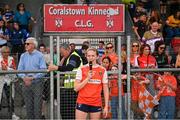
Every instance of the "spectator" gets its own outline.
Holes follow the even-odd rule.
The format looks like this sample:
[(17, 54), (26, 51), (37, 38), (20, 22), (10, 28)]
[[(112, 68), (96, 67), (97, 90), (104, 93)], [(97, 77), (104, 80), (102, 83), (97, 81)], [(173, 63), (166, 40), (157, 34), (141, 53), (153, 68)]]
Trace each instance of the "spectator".
[(60, 46), (60, 52), (62, 56), (65, 60), (64, 59), (63, 65), (58, 66), (51, 64), (49, 65), (48, 70), (51, 71), (57, 71), (55, 70), (62, 71), (70, 71), (77, 70), (82, 64), (82, 60), (80, 56), (74, 51), (75, 52), (71, 52), (69, 45), (65, 44), (64, 44)]
[[(89, 41), (84, 41), (82, 45), (83, 46), (87, 46), (88, 49), (90, 45)], [(82, 48), (78, 50), (78, 54), (81, 56), (83, 53), (82, 49), (83, 47)], [(86, 48), (86, 50), (87, 50), (87, 49)]]
[(135, 13), (134, 14), (133, 21), (134, 23), (138, 22), (140, 17), (142, 14), (146, 14), (146, 10), (144, 9), (144, 5), (142, 3), (138, 3), (136, 7)]
[(92, 61), (92, 71), (91, 68), (88, 64), (83, 66), (77, 71), (75, 83), (74, 88), (75, 91), (78, 92), (78, 95), (76, 107), (76, 119), (86, 119), (89, 112), (90, 114), (90, 119), (100, 119), (102, 108), (102, 102), (101, 97), (102, 89), (103, 87), (103, 92), (104, 96), (105, 104), (103, 111), (104, 117), (106, 118), (108, 114), (108, 107), (109, 95), (108, 84), (107, 73), (104, 67), (101, 66), (96, 63), (97, 57), (98, 57), (98, 53), (96, 49), (94, 48), (89, 48), (87, 51), (87, 56), (88, 62)]
[(47, 65), (50, 64), (50, 54), (47, 52), (45, 44), (43, 44), (43, 43), (39, 45), (39, 50), (43, 55), (45, 59)]
[(177, 83), (176, 79), (172, 73), (170, 72), (164, 72), (164, 75), (158, 79), (158, 83), (157, 87), (161, 90), (163, 90), (163, 91), (160, 98), (159, 110), (158, 119), (174, 119), (175, 117), (175, 109), (176, 111), (175, 100), (176, 95)]
[(74, 51), (78, 52), (76, 50), (76, 46), (75, 43), (70, 43), (70, 48), (72, 52)]
[(159, 68), (164, 68), (167, 64), (168, 66), (169, 62), (167, 54), (165, 52), (166, 47), (164, 42), (163, 41), (160, 41), (156, 42), (155, 46), (155, 50), (153, 54), (152, 54), (156, 59), (158, 67)]
[(153, 0), (139, 0), (139, 2), (141, 2), (143, 4), (144, 8), (147, 12), (150, 12), (153, 6), (153, 4), (152, 6)]
[(152, 54), (154, 51), (155, 42), (160, 41), (164, 40), (163, 39), (162, 33), (160, 32), (158, 32), (159, 27), (159, 23), (157, 21), (153, 21), (150, 26), (151, 26), (151, 29), (150, 30), (145, 32), (143, 37), (142, 40), (143, 42), (149, 45), (150, 45), (151, 49)]
[(142, 42), (142, 38), (147, 28), (146, 21), (147, 21), (146, 14), (141, 14), (139, 20), (138, 21), (134, 23), (133, 29), (137, 38), (140, 42)]
[[(140, 56), (136, 59), (139, 61), (137, 61), (139, 68), (157, 68), (157, 64), (156, 60), (151, 54), (151, 49), (149, 45), (147, 44), (145, 44), (141, 46), (140, 51)], [(156, 81), (155, 79), (155, 75), (152, 73), (148, 72), (144, 72), (140, 74), (143, 76), (145, 76), (146, 79), (150, 80), (149, 84), (146, 87), (148, 92), (153, 96), (154, 96), (158, 93), (157, 92), (155, 85)], [(154, 112), (154, 108), (152, 111), (153, 111), (152, 113)], [(151, 117), (153, 118), (153, 113)]]
[(131, 46), (131, 50), (130, 63), (132, 67), (138, 67), (134, 65), (138, 64), (135, 62), (137, 62), (137, 58), (139, 55), (140, 45), (138, 41), (134, 41), (136, 42), (132, 42)]
[(168, 26), (165, 28), (166, 36), (165, 41), (166, 45), (170, 46), (171, 41), (173, 37), (178, 36), (180, 36), (180, 11), (176, 11), (178, 12), (174, 12), (174, 14), (173, 14), (167, 18), (166, 25)]
[(12, 28), (13, 19), (14, 15), (14, 12), (13, 12), (8, 4), (6, 4), (4, 8), (3, 20), (5, 21), (5, 26), (10, 29)]
[(80, 52), (79, 50), (78, 53), (80, 56), (83, 62), (83, 66), (84, 65), (88, 63), (86, 56), (87, 49), (90, 48), (85, 44), (83, 44), (81, 50), (80, 48)]
[[(63, 71), (77, 71), (77, 69), (83, 65), (83, 62), (81, 58), (77, 52), (76, 51), (72, 52), (71, 51), (70, 46), (66, 44), (62, 44), (60, 47), (60, 52), (63, 58), (61, 60), (61, 64), (58, 66), (51, 64), (49, 65), (48, 70), (51, 71), (56, 71), (54, 70)], [(67, 92), (70, 92), (71, 94), (65, 96), (67, 97), (65, 97), (61, 95), (63, 97), (59, 98), (61, 99), (61, 113), (62, 119), (74, 119), (74, 109), (75, 107), (73, 103), (75, 103), (76, 95), (76, 93), (75, 92), (73, 97), (72, 94), (72, 89), (67, 89), (69, 90), (62, 90), (66, 93), (62, 92), (64, 94), (68, 94)], [(69, 75), (65, 74), (64, 87), (67, 88), (73, 88), (73, 85), (75, 76), (73, 75)], [(66, 108), (73, 108), (69, 110), (67, 114), (67, 109), (63, 109)], [(69, 78), (71, 79), (66, 79)]]
[[(19, 119), (19, 117), (15, 115), (14, 106), (14, 100), (12, 98), (13, 94), (12, 97), (10, 91), (11, 88), (10, 83), (15, 79), (15, 75), (9, 74), (4, 74), (6, 75), (1, 75), (0, 82), (0, 108), (1, 106), (1, 102), (3, 90), (4, 88), (7, 99), (8, 107), (8, 111), (11, 111), (11, 109), (13, 113), (12, 116), (13, 119)], [(6, 71), (11, 70), (15, 70), (16, 68), (15, 62), (13, 58), (13, 57), (10, 56), (10, 48), (6, 46), (3, 46), (1, 50), (2, 57), (1, 55), (0, 58), (0, 70)], [(12, 100), (10, 103), (10, 99)]]
[(11, 53), (13, 54), (16, 61), (19, 61), (19, 59), (21, 55), (25, 50), (24, 49), (24, 44), (26, 40), (29, 36), (29, 33), (24, 29), (20, 29), (19, 23), (18, 22), (14, 22), (13, 24), (13, 28), (10, 35), (10, 42), (12, 46), (12, 48)]
[[(102, 57), (102, 59), (106, 56), (107, 56), (111, 59), (112, 63), (113, 64), (117, 64), (118, 62), (118, 57), (116, 53), (115, 54), (115, 49), (112, 43), (110, 42), (106, 44), (106, 52), (105, 53)], [(102, 60), (101, 61), (102, 63)]]
[[(23, 82), (23, 86), (22, 88), (24, 99), (25, 105), (26, 107), (27, 119), (41, 119), (42, 102), (43, 84), (44, 83), (42, 79), (42, 78), (44, 75), (44, 73), (30, 73), (26, 74), (22, 73), (23, 74), (18, 74), (19, 77), (22, 78)], [(38, 70), (44, 70), (46, 69), (46, 65), (45, 60), (42, 53), (36, 50), (36, 49), (38, 46), (38, 44), (35, 38), (34, 37), (30, 37), (26, 39), (25, 46), (26, 52), (21, 55), (20, 61), (18, 66), (18, 70), (22, 70), (21, 71), (25, 70), (29, 70), (33, 71)]]
[(29, 32), (30, 32), (29, 25), (29, 20), (31, 19), (35, 24), (36, 22), (35, 18), (32, 17), (30, 12), (25, 9), (25, 7), (24, 3), (19, 3), (17, 6), (17, 11), (15, 12), (14, 21), (15, 21), (19, 22), (20, 26), (21, 29), (25, 29)]
[[(72, 52), (71, 51), (69, 45), (65, 44), (64, 44), (60, 46), (60, 52), (63, 58), (61, 60), (62, 65), (61, 63), (60, 66), (55, 66), (57, 65), (50, 64), (48, 68), (49, 71), (57, 71), (55, 70), (62, 71), (77, 71), (78, 68), (83, 65), (83, 62), (81, 58), (77, 52), (76, 51)], [(69, 80), (65, 80), (64, 83), (66, 84), (63, 84), (68, 86), (65, 86), (66, 87), (70, 87), (71, 89), (72, 85), (71, 83), (73, 83), (74, 75), (72, 81), (69, 82)], [(69, 83), (68, 85), (66, 83), (66, 82)]]
[(177, 57), (180, 46), (180, 42), (179, 38), (175, 39), (175, 37), (172, 41), (173, 52), (171, 62), (171, 64), (174, 68), (175, 67), (176, 61), (177, 58), (175, 57)]
[(150, 26), (153, 21), (157, 21), (159, 24), (159, 29), (157, 30), (162, 30), (162, 22), (163, 22), (160, 15), (159, 11), (155, 9), (154, 8), (151, 12), (151, 13), (148, 18), (147, 21), (148, 29), (150, 29)]
[(4, 43), (5, 45), (9, 39), (9, 33), (10, 31), (6, 28), (4, 24), (4, 20), (2, 19), (0, 19), (0, 41)]
[[(126, 72), (127, 64), (126, 60), (127, 62), (127, 55), (126, 51), (127, 51), (126, 47), (127, 45), (126, 44), (122, 44), (121, 51), (121, 61), (123, 68), (122, 73), (125, 74)], [(125, 82), (126, 82), (126, 81), (125, 80)]]
[(111, 70), (112, 64), (111, 59), (107, 56), (103, 58), (102, 61), (102, 66), (106, 68), (107, 71)]
[[(45, 119), (45, 115), (46, 105), (45, 104), (48, 99), (49, 99), (49, 95), (50, 85), (49, 79), (46, 79), (44, 83), (43, 97), (42, 110), (42, 117), (40, 118)], [(50, 54), (48, 54), (48, 51), (47, 53), (46, 48), (45, 43), (44, 45), (43, 43), (39, 45), (39, 50), (43, 55), (46, 62), (46, 65), (49, 65), (50, 63)], [(56, 88), (57, 85), (57, 82), (54, 82), (55, 86), (54, 84), (54, 90), (58, 91), (57, 90), (57, 86)], [(53, 95), (56, 96), (56, 94)]]
[(144, 113), (143, 113), (141, 109), (140, 111), (139, 104), (139, 96), (141, 87), (144, 86), (148, 85), (150, 82), (151, 81), (144, 76), (144, 75), (139, 72), (140, 73), (136, 73), (132, 75), (131, 84), (132, 84), (131, 89), (131, 108), (134, 116), (132, 117), (135, 119), (140, 119), (144, 117)]
[[(137, 58), (138, 62), (137, 61), (138, 65), (136, 65), (140, 67), (138, 68), (157, 68), (157, 64), (156, 59), (152, 56), (150, 51), (151, 49), (149, 45), (147, 44), (145, 44), (141, 46), (140, 51), (140, 56)], [(151, 94), (152, 95), (154, 96), (156, 93), (155, 87), (154, 83), (155, 83), (154, 79), (154, 75), (146, 72), (147, 73), (143, 73), (146, 78), (150, 80), (150, 83), (147, 87), (147, 89)]]
[[(118, 119), (118, 111), (119, 103), (118, 92), (119, 94), (118, 89), (118, 85), (119, 87), (118, 82), (118, 74), (116, 73), (114, 73), (107, 78), (112, 79), (109, 81), (110, 85), (109, 88), (110, 86), (111, 105), (112, 119)], [(125, 105), (125, 101), (124, 94), (123, 85), (121, 88), (122, 101), (121, 106), (122, 104), (122, 119), (126, 119)], [(118, 70), (118, 66), (117, 65), (113, 65), (111, 69), (112, 71), (116, 71)], [(127, 79), (127, 76), (124, 74), (121, 79), (123, 80)]]
[(105, 53), (104, 44), (105, 46), (104, 41), (99, 41), (99, 45), (97, 46), (99, 46), (97, 50), (98, 50), (99, 57), (103, 57), (101, 56)]

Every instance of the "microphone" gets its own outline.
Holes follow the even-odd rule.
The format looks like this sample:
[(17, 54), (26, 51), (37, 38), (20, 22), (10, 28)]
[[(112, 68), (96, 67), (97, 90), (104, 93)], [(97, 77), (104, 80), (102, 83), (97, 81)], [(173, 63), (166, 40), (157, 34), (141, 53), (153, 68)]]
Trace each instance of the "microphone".
[(92, 70), (92, 61), (90, 61), (89, 64), (89, 70)]

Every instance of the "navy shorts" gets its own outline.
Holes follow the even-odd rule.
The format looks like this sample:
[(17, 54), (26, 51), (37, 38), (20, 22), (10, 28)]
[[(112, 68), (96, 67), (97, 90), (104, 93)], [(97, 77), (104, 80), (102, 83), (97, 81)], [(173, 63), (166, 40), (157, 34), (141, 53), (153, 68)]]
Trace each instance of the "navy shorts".
[(76, 109), (80, 110), (81, 111), (89, 113), (90, 111), (90, 113), (94, 112), (98, 112), (102, 111), (102, 107), (100, 106), (94, 106), (83, 104), (81, 104), (77, 103), (76, 105)]

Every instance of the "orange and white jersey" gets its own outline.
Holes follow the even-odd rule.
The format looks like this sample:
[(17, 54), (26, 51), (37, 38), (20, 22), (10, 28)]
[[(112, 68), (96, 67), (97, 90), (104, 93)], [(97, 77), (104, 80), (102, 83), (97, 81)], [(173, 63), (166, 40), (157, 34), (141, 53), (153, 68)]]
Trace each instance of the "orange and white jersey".
[[(162, 80), (158, 80), (157, 84), (160, 86), (161, 83), (162, 85), (162, 82), (166, 83), (170, 83), (172, 87), (173, 85), (174, 87), (178, 85), (177, 84), (176, 78), (172, 75), (163, 75), (162, 78)], [(168, 86), (165, 86), (165, 88), (161, 95), (162, 96), (176, 96), (176, 91), (172, 90), (172, 88)]]
[[(96, 65), (92, 67), (92, 71), (93, 75), (92, 74), (92, 79), (90, 79), (86, 85), (80, 90), (79, 91), (77, 101), (77, 103), (85, 104), (95, 106), (102, 106), (101, 94), (102, 92), (103, 84), (108, 84), (107, 72), (106, 72), (105, 68), (99, 65)], [(88, 64), (83, 66), (79, 69), (78, 70), (76, 76), (76, 80), (80, 82), (81, 82), (86, 79), (89, 71), (89, 66)]]
[(157, 64), (156, 59), (151, 55), (147, 55), (149, 56), (141, 55), (143, 56), (139, 56), (138, 59), (138, 66), (141, 68), (149, 68), (149, 67), (153, 68), (157, 68)]

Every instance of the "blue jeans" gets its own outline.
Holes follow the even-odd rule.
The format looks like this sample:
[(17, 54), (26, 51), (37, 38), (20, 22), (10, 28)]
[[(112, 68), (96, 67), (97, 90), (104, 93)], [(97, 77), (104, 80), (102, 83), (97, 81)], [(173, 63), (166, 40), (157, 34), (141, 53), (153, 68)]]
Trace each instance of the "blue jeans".
[[(111, 103), (111, 109), (112, 115), (112, 119), (118, 119), (118, 115), (119, 101), (118, 96), (112, 96)], [(124, 95), (123, 97), (122, 95), (122, 112), (121, 110), (122, 114), (121, 112), (122, 116), (122, 119), (126, 119), (125, 105)]]
[(174, 119), (175, 115), (175, 96), (161, 96), (160, 100), (159, 109), (158, 119)]

